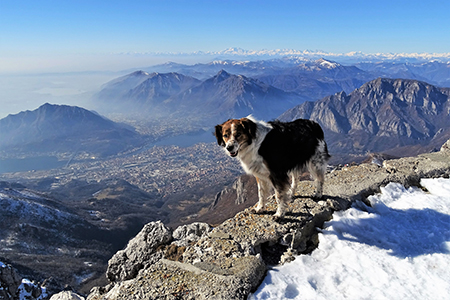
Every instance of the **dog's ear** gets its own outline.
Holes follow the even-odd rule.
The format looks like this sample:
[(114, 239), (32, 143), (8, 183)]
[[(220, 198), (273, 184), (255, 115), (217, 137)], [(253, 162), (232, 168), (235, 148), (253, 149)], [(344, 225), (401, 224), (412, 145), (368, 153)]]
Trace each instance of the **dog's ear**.
[(215, 128), (215, 132), (214, 134), (217, 140), (217, 142), (220, 146), (224, 147), (225, 145), (225, 143), (222, 136), (222, 125), (216, 125)]
[[(241, 122), (244, 128), (248, 134), (251, 138), (252, 139), (256, 138), (256, 133), (257, 125), (251, 120), (247, 118), (243, 118), (242, 117)], [(251, 140), (250, 139), (249, 144), (251, 144)]]

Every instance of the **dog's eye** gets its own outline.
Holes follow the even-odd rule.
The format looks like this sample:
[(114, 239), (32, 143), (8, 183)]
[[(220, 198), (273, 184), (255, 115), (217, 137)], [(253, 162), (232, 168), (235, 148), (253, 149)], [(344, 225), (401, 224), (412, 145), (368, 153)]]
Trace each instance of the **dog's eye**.
[(236, 138), (239, 138), (241, 135), (241, 133), (236, 133)]
[(228, 138), (228, 134), (224, 134), (223, 136), (224, 138)]

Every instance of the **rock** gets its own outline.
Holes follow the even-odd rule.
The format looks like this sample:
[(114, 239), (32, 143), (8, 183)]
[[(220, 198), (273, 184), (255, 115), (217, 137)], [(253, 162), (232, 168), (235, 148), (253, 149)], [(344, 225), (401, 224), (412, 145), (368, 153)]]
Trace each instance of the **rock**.
[(440, 151), (445, 152), (450, 152), (450, 140), (449, 140), (441, 147)]
[(18, 288), (17, 293), (17, 298), (19, 299), (34, 300), (45, 300), (49, 298), (49, 296), (45, 288), (42, 287), (37, 284), (26, 279), (22, 279), (22, 282)]
[(247, 191), (241, 177), (239, 177), (237, 181), (234, 183), (232, 188), (236, 190), (236, 197), (235, 204), (237, 205), (242, 204), (247, 201)]
[(136, 299), (183, 299), (202, 300), (215, 299), (219, 300), (242, 299), (246, 299), (249, 293), (257, 287), (265, 273), (265, 266), (256, 256), (252, 256), (237, 261), (233, 267), (235, 271), (232, 275), (224, 276), (200, 269), (190, 264), (170, 261), (164, 259), (146, 269), (139, 273), (135, 280), (130, 280), (115, 284), (107, 293), (101, 294), (96, 290), (90, 294), (87, 300), (112, 299), (125, 299), (129, 300)]
[(187, 246), (191, 243), (196, 241), (211, 230), (211, 227), (206, 223), (200, 223), (196, 222), (191, 224), (179, 226), (173, 233), (173, 237), (176, 241), (173, 242), (178, 246)]
[(172, 232), (160, 221), (147, 223), (136, 237), (129, 241), (127, 247), (123, 250), (119, 251), (112, 257), (108, 263), (108, 267), (106, 275), (109, 280), (113, 282), (118, 281), (122, 281), (134, 278), (140, 270), (144, 268), (148, 265), (154, 264), (162, 258), (163, 254), (157, 247), (168, 244), (172, 239)]
[(55, 294), (49, 299), (51, 300), (85, 300), (85, 298), (77, 294), (72, 291), (62, 291), (62, 292)]
[[(245, 209), (211, 230), (206, 224), (195, 223), (177, 228), (173, 235), (175, 239), (171, 245), (172, 237), (161, 222), (150, 223), (130, 242), (126, 249), (118, 252), (115, 256), (114, 270), (108, 278), (114, 282), (103, 288), (94, 288), (87, 300), (150, 299), (246, 299), (251, 291), (255, 290), (263, 279), (268, 265), (287, 263), (295, 259), (294, 254), (309, 253), (317, 247), (318, 241), (317, 227), (321, 227), (323, 223), (331, 218), (334, 211), (346, 209), (356, 201), (365, 201), (369, 195), (379, 192), (381, 187), (391, 182), (397, 182), (406, 186), (419, 185), (421, 178), (450, 176), (450, 151), (444, 150), (418, 156), (384, 161), (382, 166), (375, 164), (365, 164), (345, 167), (327, 174), (323, 200), (317, 201), (313, 200), (314, 189), (312, 181), (300, 181), (285, 218), (278, 220), (272, 218), (277, 206), (273, 199), (267, 204), (267, 213), (256, 214), (250, 209)], [(153, 240), (148, 242), (150, 234), (154, 234)]]
[(22, 278), (14, 268), (10, 265), (5, 264), (0, 261), (0, 299), (11, 299), (41, 300), (45, 300), (49, 298), (46, 288), (42, 287), (38, 284)]
[(22, 279), (15, 269), (10, 265), (5, 264), (0, 261), (0, 299), (14, 299), (17, 293), (19, 286), (21, 285)]

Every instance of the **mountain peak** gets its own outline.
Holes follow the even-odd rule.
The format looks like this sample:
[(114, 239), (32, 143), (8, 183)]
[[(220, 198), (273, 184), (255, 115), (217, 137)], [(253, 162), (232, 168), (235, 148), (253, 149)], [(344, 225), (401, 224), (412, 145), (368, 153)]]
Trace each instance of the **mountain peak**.
[(230, 74), (223, 69), (221, 69), (217, 74), (216, 76), (217, 78), (226, 79), (230, 77), (232, 75)]
[(340, 64), (339, 63), (324, 59), (325, 58), (321, 58), (317, 60), (316, 59), (315, 64), (329, 69), (333, 69), (340, 66)]
[(87, 151), (102, 155), (114, 154), (126, 148), (130, 145), (138, 142), (138, 136), (135, 132), (97, 114), (83, 108), (75, 106), (61, 105), (55, 105), (47, 103), (32, 111), (24, 111), (14, 115), (10, 115), (0, 120), (0, 149), (16, 149), (18, 153), (21, 152), (45, 153), (57, 151), (65, 152), (80, 151)]
[(128, 75), (130, 76), (147, 76), (151, 75), (149, 73), (142, 70), (139, 70), (134, 72), (130, 74)]
[(447, 113), (450, 106), (450, 98), (444, 90), (417, 80), (378, 78), (367, 83), (347, 95), (338, 93), (324, 98), (313, 103), (303, 104), (286, 112), (281, 118), (287, 121), (297, 118), (309, 118), (319, 122), (328, 136), (328, 142), (331, 152), (340, 153), (362, 153), (369, 151), (384, 152), (395, 155), (410, 155), (418, 153), (403, 153), (405, 146), (421, 144), (427, 152), (440, 145), (442, 140), (448, 139), (449, 132), (441, 129), (450, 127), (450, 121)]

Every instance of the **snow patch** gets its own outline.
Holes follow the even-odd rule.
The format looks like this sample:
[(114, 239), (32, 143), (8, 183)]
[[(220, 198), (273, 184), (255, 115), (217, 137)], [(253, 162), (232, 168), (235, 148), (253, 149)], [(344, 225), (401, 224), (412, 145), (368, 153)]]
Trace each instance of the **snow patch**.
[(271, 269), (259, 289), (248, 299), (428, 299), (447, 299), (450, 294), (450, 222), (450, 179), (439, 179), (422, 179), (420, 184), (430, 192), (428, 193), (416, 188), (407, 189), (397, 183), (391, 183), (381, 190), (381, 194), (369, 197), (372, 207), (358, 203), (346, 211), (334, 213), (333, 220), (326, 223), (325, 227), (319, 235), (319, 247), (309, 255), (297, 256), (294, 262)]

